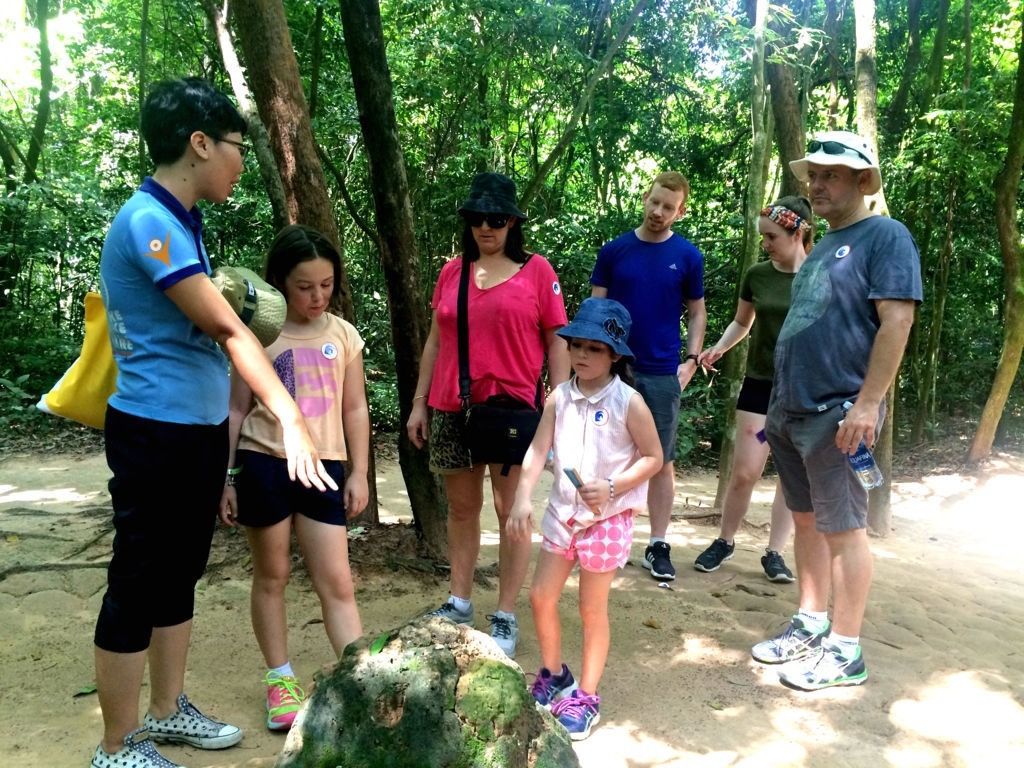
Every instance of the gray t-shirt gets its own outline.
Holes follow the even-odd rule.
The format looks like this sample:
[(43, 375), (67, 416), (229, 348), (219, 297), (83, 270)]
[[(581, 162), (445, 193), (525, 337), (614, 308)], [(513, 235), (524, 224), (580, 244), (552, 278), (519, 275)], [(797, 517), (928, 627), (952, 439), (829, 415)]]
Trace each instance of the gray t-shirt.
[(858, 394), (864, 379), (872, 347), (880, 324), (874, 300), (889, 299), (921, 301), (923, 297), (919, 251), (906, 226), (888, 217), (872, 216), (850, 226), (825, 234), (794, 278), (791, 307), (777, 341), (775, 355), (775, 376), (770, 407), (796, 413), (822, 412)]

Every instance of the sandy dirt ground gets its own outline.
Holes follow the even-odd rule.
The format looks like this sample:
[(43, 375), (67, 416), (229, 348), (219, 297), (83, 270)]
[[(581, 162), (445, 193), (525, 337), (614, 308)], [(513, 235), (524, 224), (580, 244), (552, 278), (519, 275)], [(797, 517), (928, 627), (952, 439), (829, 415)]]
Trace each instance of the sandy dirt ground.
[[(717, 534), (717, 518), (710, 514), (717, 480), (712, 474), (683, 474), (676, 489), (680, 512), (669, 535), (680, 578), (663, 588), (638, 566), (648, 532), (646, 517), (639, 517), (633, 559), (617, 578), (611, 598), (612, 648), (601, 688), (602, 722), (576, 749), (582, 765), (591, 768), (838, 766), (915, 768), (1024, 765), (1024, 557), (1024, 460), (1004, 455), (972, 474), (938, 474), (894, 485), (894, 531), (872, 541), (876, 570), (862, 640), (870, 680), (860, 687), (801, 694), (780, 686), (776, 670), (751, 661), (749, 646), (779, 631), (796, 607), (797, 586), (768, 583), (759, 569), (773, 484), (762, 482), (733, 559), (712, 575), (695, 572), (691, 561)], [(111, 534), (103, 457), (6, 456), (0, 463), (0, 692), (5, 716), (0, 723), (0, 765), (36, 768), (86, 768), (100, 735), (101, 720), (93, 685), (92, 631), (103, 588)], [(191, 768), (271, 767), (284, 738), (264, 729), (262, 663), (247, 616), (250, 569), (244, 537), (219, 529), (207, 575), (200, 584), (186, 690), (200, 707), (245, 729), (241, 745), (219, 753), (163, 746), (166, 756)], [(447, 591), (443, 573), (417, 570), (406, 526), (411, 515), (396, 465), (382, 460), (377, 469), (384, 518), (396, 525), (357, 537), (351, 543), (364, 631), (378, 634), (440, 603)], [(292, 661), (303, 680), (332, 660), (314, 594), (301, 570), (288, 588)], [(565, 660), (578, 668), (580, 647), (575, 577), (563, 597)], [(525, 592), (518, 611), (523, 634), (517, 660), (528, 674), (539, 668), (539, 655)], [(483, 576), (474, 593), (479, 629), (496, 602), (496, 579)], [(495, 521), (489, 513), (479, 565), (487, 572), (497, 559)]]

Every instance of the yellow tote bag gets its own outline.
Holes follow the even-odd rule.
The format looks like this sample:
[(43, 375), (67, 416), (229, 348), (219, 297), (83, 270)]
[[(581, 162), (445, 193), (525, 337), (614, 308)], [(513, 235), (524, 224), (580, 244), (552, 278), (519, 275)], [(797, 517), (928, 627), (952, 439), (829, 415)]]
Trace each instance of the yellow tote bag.
[(80, 355), (56, 384), (36, 405), (40, 410), (62, 416), (97, 429), (103, 429), (108, 400), (116, 386), (117, 366), (113, 356), (109, 337), (106, 313), (100, 294), (89, 291), (85, 297), (85, 335)]

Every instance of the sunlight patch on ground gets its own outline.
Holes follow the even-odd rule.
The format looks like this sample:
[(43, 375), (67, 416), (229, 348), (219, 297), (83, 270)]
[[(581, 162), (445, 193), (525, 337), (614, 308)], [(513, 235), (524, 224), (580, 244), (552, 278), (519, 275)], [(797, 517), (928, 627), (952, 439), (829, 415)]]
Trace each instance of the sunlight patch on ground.
[(985, 679), (977, 673), (968, 671), (940, 677), (923, 689), (916, 699), (900, 699), (891, 706), (890, 718), (894, 724), (908, 734), (926, 740), (925, 744), (894, 746), (890, 758), (893, 765), (929, 766), (934, 765), (988, 765), (997, 766), (1024, 765), (1024, 707), (1014, 699), (1010, 692), (993, 690)]
[(53, 504), (81, 502), (97, 498), (100, 494), (96, 492), (82, 494), (73, 488), (45, 489), (18, 491), (17, 486), (3, 484), (0, 488), (0, 504), (27, 503)]
[[(685, 752), (676, 745), (671, 745), (650, 736), (638, 725), (618, 724), (598, 725), (587, 740), (573, 743), (574, 750), (583, 768), (682, 768), (724, 768), (735, 766), (736, 752), (695, 753)], [(685, 726), (680, 724), (681, 731), (685, 730)], [(619, 756), (631, 755), (627, 758)]]
[(771, 714), (771, 719), (776, 733), (792, 742), (804, 743), (805, 742), (820, 746), (836, 743), (839, 739), (839, 735), (829, 719), (816, 712), (800, 708), (798, 709), (779, 709)]
[(1008, 472), (988, 476), (982, 479), (963, 475), (926, 476), (919, 482), (899, 483), (894, 487), (893, 520), (898, 533), (915, 530), (940, 545), (955, 545), (958, 552), (984, 556), (987, 560), (1015, 572), (1024, 571), (1024, 565), (1019, 556), (1019, 541), (1024, 535), (1024, 516), (1019, 513), (1024, 495), (1024, 475)]

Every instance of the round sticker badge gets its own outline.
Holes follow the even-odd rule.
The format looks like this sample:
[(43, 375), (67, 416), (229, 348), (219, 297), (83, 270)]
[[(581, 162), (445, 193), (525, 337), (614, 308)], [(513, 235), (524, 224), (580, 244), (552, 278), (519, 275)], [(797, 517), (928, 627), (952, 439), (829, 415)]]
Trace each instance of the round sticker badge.
[(324, 357), (329, 360), (335, 359), (338, 355), (338, 350), (335, 344), (328, 342), (323, 344), (321, 351)]
[(561, 292), (560, 284), (557, 281), (552, 284), (552, 288), (554, 295), (559, 295)]
[(607, 423), (608, 419), (608, 413), (603, 409), (598, 409), (593, 415), (593, 421), (596, 426), (602, 426)]
[(837, 249), (834, 255), (835, 259), (841, 259), (849, 255), (851, 251), (851, 247), (848, 245), (843, 245)]

